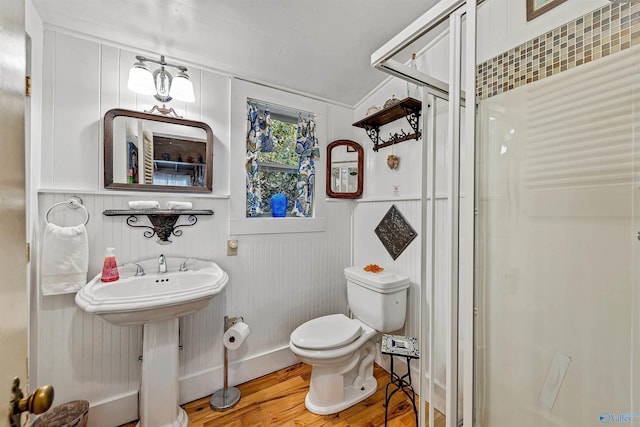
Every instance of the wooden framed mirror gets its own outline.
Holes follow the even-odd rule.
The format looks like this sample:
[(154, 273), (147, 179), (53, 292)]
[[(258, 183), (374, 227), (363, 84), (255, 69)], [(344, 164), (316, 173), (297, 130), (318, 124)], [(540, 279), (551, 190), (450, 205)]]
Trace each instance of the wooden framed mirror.
[(327, 147), (326, 186), (326, 193), (328, 197), (337, 198), (353, 199), (361, 197), (363, 191), (364, 155), (363, 149), (357, 142), (350, 140), (342, 139), (331, 142)]
[(104, 116), (104, 187), (108, 189), (136, 191), (194, 192), (212, 192), (213, 135), (212, 130), (206, 123), (122, 109), (111, 109)]

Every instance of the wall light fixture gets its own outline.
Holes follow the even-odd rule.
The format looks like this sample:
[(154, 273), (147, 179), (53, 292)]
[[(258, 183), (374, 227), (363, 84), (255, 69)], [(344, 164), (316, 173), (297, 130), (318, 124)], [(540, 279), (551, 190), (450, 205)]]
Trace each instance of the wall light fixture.
[[(187, 68), (183, 66), (165, 62), (165, 57), (161, 56), (159, 61), (141, 56), (136, 56), (137, 61), (130, 70), (127, 87), (130, 90), (137, 93), (147, 95), (152, 95), (159, 101), (164, 103), (174, 99), (186, 102), (194, 102), (195, 98), (193, 89), (193, 85), (187, 74)], [(147, 66), (147, 62), (158, 64), (161, 66), (152, 73)], [(170, 67), (177, 69), (178, 73), (173, 77), (165, 68)]]

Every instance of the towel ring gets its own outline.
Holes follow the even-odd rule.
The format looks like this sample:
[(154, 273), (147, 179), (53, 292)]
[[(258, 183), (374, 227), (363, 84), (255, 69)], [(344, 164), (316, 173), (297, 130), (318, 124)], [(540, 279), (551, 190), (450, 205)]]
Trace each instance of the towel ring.
[(85, 220), (84, 225), (86, 226), (88, 224), (90, 216), (86, 206), (83, 206), (82, 199), (76, 196), (73, 196), (64, 201), (56, 203), (51, 206), (47, 211), (45, 215), (45, 220), (46, 224), (50, 224), (49, 219), (49, 215), (53, 208), (61, 205), (65, 205), (69, 208), (74, 209), (83, 208), (85, 215)]

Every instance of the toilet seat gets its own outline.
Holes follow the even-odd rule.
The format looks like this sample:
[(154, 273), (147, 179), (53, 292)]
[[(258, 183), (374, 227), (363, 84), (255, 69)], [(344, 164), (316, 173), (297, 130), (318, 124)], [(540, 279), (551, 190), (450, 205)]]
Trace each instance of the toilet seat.
[(308, 321), (301, 325), (293, 331), (290, 337), (292, 343), (299, 348), (311, 350), (329, 350), (343, 347), (351, 343), (361, 336), (362, 330), (360, 323), (348, 318), (342, 314), (334, 314), (313, 319)]

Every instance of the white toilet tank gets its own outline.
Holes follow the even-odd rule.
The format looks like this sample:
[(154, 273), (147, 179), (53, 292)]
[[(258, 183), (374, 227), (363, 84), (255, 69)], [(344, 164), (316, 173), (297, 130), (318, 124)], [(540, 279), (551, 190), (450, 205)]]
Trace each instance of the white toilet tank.
[(356, 318), (380, 332), (388, 333), (398, 330), (404, 325), (406, 314), (407, 289), (409, 285), (409, 278), (392, 272), (385, 271), (378, 273), (369, 272), (364, 270), (364, 266), (348, 266), (344, 271), (347, 282), (347, 297), (350, 309)]

